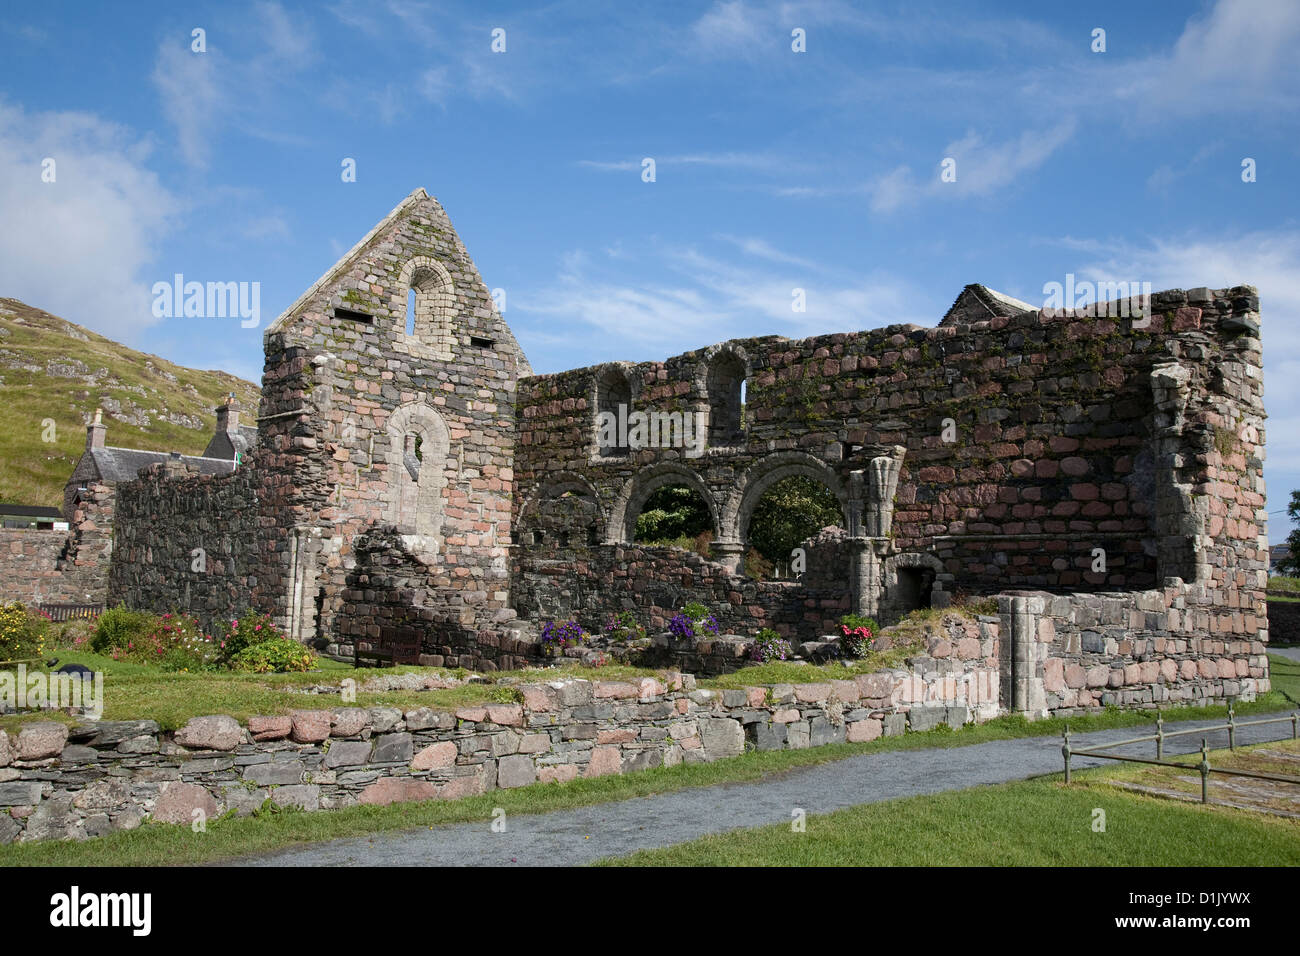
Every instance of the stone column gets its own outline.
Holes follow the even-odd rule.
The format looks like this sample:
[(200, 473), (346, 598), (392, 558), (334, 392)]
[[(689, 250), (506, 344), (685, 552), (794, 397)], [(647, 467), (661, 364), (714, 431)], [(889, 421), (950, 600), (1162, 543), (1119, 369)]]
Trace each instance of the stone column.
[(874, 618), (878, 616), (883, 587), (881, 579), (883, 563), (876, 552), (876, 540), (863, 537), (851, 539), (852, 563), (850, 571), (851, 599), (854, 613)]
[(1047, 607), (1043, 597), (1012, 593), (998, 596), (1001, 624), (1000, 674), (1003, 687), (1004, 703), (1010, 711), (1031, 718), (1046, 716), (1046, 700), (1043, 677), (1040, 669), (1038, 636), (1039, 620)]
[(710, 543), (710, 555), (711, 559), (723, 565), (733, 574), (740, 574), (744, 553), (744, 545), (738, 541), (728, 541), (716, 540)]

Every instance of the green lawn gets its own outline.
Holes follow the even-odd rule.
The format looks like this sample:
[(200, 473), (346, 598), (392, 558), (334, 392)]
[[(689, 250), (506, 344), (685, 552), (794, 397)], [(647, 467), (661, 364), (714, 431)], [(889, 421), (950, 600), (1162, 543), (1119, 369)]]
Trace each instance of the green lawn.
[[(1125, 792), (1107, 782), (1139, 771), (1105, 768), (1078, 773), (1068, 788), (1059, 776), (864, 805), (806, 819), (804, 832), (795, 832), (791, 824), (737, 830), (670, 847), (602, 861), (604, 865), (643, 866), (1300, 866), (1300, 822), (1229, 808), (1184, 803)], [(1104, 833), (1094, 830), (1097, 809), (1104, 810)]]

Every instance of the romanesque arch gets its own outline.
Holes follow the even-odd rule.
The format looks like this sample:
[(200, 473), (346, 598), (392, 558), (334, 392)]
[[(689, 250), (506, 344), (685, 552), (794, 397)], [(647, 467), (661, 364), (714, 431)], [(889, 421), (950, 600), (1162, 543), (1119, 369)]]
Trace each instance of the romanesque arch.
[(442, 543), (441, 531), (444, 519), (443, 496), (449, 470), (456, 468), (450, 454), (449, 431), (441, 416), (432, 406), (417, 401), (400, 406), (390, 415), (385, 430), (388, 440), (387, 456), (388, 488), (384, 520), (398, 529), (412, 552), (427, 557), (438, 554)]
[(401, 336), (406, 336), (405, 319), (408, 293), (415, 292), (415, 322), (413, 338), (420, 344), (432, 349), (441, 357), (450, 357), (454, 343), (454, 326), (457, 313), (455, 284), (449, 272), (441, 262), (429, 256), (418, 256), (409, 260), (402, 268), (392, 306)]
[[(573, 525), (579, 520), (590, 533), (589, 544), (605, 542), (607, 525), (595, 486), (583, 476), (570, 472), (559, 472), (533, 487), (527, 494), (520, 505), (518, 534), (525, 544), (547, 544), (545, 524)], [(543, 512), (557, 512), (555, 505), (568, 496), (576, 497), (575, 507), (558, 509), (568, 513), (566, 522), (559, 514)], [(565, 527), (566, 534), (576, 529)]]
[(627, 543), (633, 540), (636, 520), (649, 496), (660, 487), (673, 484), (682, 484), (696, 491), (706, 503), (716, 536), (719, 528), (719, 517), (716, 500), (712, 491), (692, 469), (680, 463), (668, 461), (653, 465), (643, 469), (625, 483), (614, 504), (607, 527), (606, 544)]
[(723, 342), (706, 349), (696, 370), (694, 386), (697, 402), (706, 413), (708, 442), (709, 447), (727, 447), (743, 444), (746, 429), (743, 415), (745, 383), (752, 376), (752, 367), (748, 354), (741, 346)]
[(816, 457), (802, 452), (789, 451), (773, 453), (761, 459), (748, 469), (733, 489), (723, 509), (720, 532), (723, 540), (744, 543), (747, 539), (748, 527), (754, 508), (768, 488), (782, 479), (797, 475), (811, 478), (823, 484), (834, 494), (840, 505), (845, 529), (852, 528), (853, 501), (848, 486), (832, 468)]

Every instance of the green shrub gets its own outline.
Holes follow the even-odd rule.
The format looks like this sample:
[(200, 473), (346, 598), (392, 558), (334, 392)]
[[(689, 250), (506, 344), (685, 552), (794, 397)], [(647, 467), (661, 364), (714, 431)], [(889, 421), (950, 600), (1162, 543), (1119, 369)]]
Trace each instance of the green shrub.
[(492, 688), (488, 693), (488, 699), (494, 703), (511, 704), (520, 704), (524, 703), (524, 695), (522, 691), (514, 687), (502, 686)]
[(135, 650), (128, 656), (135, 661), (154, 665), (165, 671), (180, 672), (199, 672), (215, 669), (220, 651), (212, 636), (203, 631), (196, 618), (169, 613), (158, 619), (157, 626), (136, 643)]
[(259, 673), (284, 672), (304, 672), (312, 669), (316, 663), (316, 657), (308, 648), (294, 640), (281, 636), (245, 647), (230, 657), (229, 665), (232, 670)]
[(50, 620), (39, 611), (30, 610), (21, 603), (14, 602), (0, 606), (0, 662), (25, 660), (40, 657), (44, 654)]
[(135, 643), (142, 639), (157, 627), (159, 618), (150, 612), (131, 610), (120, 604), (118, 606), (104, 611), (98, 619), (94, 636), (91, 643), (91, 649), (97, 653), (111, 655), (114, 650), (124, 653), (131, 651)]
[[(224, 628), (225, 634), (219, 641), (220, 659), (225, 662), (230, 662), (245, 650), (269, 641), (288, 640), (268, 615), (251, 612), (246, 612), (242, 617), (231, 619)], [(290, 641), (297, 646), (302, 646)]]

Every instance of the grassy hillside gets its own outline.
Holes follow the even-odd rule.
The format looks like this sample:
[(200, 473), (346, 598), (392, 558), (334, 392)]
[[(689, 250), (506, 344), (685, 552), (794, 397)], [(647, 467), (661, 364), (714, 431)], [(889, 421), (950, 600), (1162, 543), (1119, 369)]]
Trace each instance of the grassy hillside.
[[(259, 399), (258, 386), (224, 372), (192, 370), (132, 349), (14, 299), (0, 298), (0, 501), (61, 507), (63, 488), (85, 446), (85, 427), (97, 407), (103, 407), (107, 445), (195, 454), (203, 452), (216, 426), (213, 409), (233, 390), (243, 406), (241, 421), (253, 424)], [(45, 440), (50, 434), (46, 419), (54, 420), (53, 443)]]

